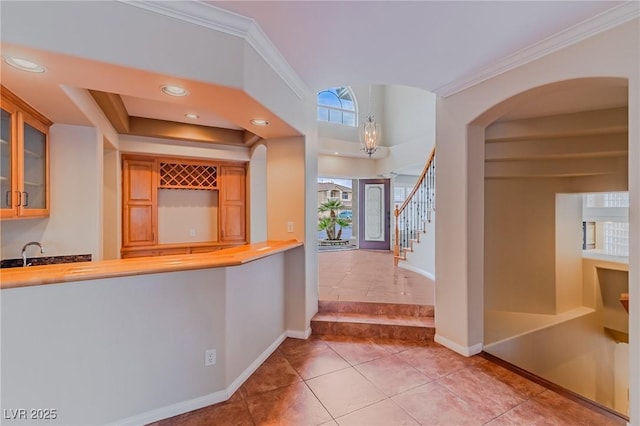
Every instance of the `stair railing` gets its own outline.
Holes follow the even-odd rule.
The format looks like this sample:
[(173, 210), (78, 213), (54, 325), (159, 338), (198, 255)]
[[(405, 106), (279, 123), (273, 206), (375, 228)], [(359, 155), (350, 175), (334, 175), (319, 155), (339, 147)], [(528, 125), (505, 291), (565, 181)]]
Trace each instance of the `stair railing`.
[(426, 223), (432, 221), (432, 215), (435, 211), (435, 174), (436, 170), (435, 153), (435, 147), (434, 147), (424, 168), (417, 182), (409, 195), (400, 207), (396, 206), (394, 213), (395, 222), (394, 263), (397, 267), (399, 260), (406, 260), (406, 251), (411, 250), (410, 246), (415, 242), (419, 241), (419, 235), (426, 232)]

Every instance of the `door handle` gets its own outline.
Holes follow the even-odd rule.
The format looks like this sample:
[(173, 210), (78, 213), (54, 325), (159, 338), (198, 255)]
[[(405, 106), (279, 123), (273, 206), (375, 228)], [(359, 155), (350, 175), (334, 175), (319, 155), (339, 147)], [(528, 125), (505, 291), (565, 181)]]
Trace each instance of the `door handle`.
[(22, 193), (20, 191), (16, 191), (18, 196), (18, 199), (17, 206), (21, 206), (22, 204)]
[(7, 207), (12, 207), (12, 199), (11, 195), (12, 191), (8, 190), (10, 191), (6, 191), (5, 198), (5, 202)]
[(27, 207), (28, 205), (28, 201), (29, 199), (28, 192), (24, 191), (26, 192), (23, 192), (24, 196), (24, 205), (22, 206)]

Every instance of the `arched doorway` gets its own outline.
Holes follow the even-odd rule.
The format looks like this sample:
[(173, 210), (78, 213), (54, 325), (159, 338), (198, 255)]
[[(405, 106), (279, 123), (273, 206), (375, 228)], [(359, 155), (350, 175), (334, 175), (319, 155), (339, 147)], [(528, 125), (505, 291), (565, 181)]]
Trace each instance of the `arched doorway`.
[[(627, 80), (612, 78), (591, 78), (564, 81), (536, 88), (517, 95), (493, 107), (471, 124), (470, 129), (475, 139), (469, 149), (481, 154), (483, 159), (483, 212), (472, 220), (482, 238), (475, 240), (482, 252), (483, 307), (484, 311), (484, 351), (624, 415), (628, 413), (628, 317), (621, 304), (611, 299), (608, 286), (614, 281), (628, 291), (628, 259), (592, 256), (585, 260), (582, 250), (583, 192), (628, 191)], [(615, 317), (613, 331), (611, 321)]]

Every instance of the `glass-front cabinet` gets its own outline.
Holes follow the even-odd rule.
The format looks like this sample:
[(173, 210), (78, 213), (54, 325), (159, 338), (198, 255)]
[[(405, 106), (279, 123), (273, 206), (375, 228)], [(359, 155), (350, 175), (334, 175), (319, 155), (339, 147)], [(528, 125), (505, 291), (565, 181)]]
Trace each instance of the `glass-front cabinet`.
[(30, 217), (45, 217), (49, 215), (49, 163), (48, 130), (51, 122), (4, 87), (0, 86), (1, 90), (0, 157), (0, 187), (1, 191), (0, 208), (1, 219), (12, 219)]

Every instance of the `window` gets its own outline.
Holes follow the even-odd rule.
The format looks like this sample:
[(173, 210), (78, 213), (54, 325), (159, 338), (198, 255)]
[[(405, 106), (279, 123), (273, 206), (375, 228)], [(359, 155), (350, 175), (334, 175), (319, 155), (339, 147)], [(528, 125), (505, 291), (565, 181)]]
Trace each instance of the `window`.
[(599, 250), (606, 254), (617, 256), (628, 256), (629, 248), (629, 229), (628, 218), (629, 196), (628, 192), (609, 192), (607, 193), (592, 193), (584, 194), (583, 209), (583, 249), (594, 249)]
[(339, 198), (340, 192), (341, 191), (335, 190), (331, 190), (330, 194), (330, 198)]
[(605, 253), (614, 255), (615, 256), (629, 256), (629, 227), (628, 223), (612, 222), (604, 222), (604, 249)]
[(357, 125), (356, 118), (355, 102), (350, 89), (345, 87), (335, 87), (319, 92), (317, 96), (318, 112), (318, 121), (323, 121), (333, 123), (346, 125), (354, 127)]
[(349, 193), (347, 192), (342, 192), (342, 200), (349, 200)]

